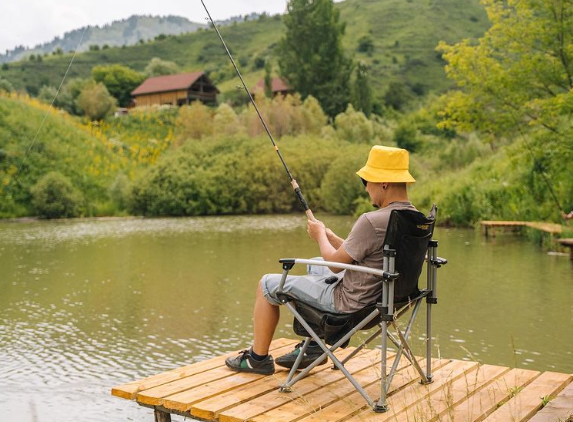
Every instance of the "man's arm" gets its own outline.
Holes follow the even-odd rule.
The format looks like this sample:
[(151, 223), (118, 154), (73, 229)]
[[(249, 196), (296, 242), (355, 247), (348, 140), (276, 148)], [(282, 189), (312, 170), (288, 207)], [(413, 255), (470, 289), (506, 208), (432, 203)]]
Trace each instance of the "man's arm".
[[(334, 236), (332, 242), (328, 237), (326, 228), (322, 222), (308, 220), (307, 225), (307, 231), (310, 237), (314, 239), (318, 243), (321, 255), (324, 260), (348, 264), (352, 263), (353, 259), (348, 254), (342, 246), (342, 239), (335, 235)], [(332, 272), (337, 273), (343, 270), (342, 269), (329, 267)], [(335, 247), (334, 244), (338, 244), (338, 247)]]
[(338, 236), (331, 230), (332, 229), (326, 228), (326, 234), (329, 241), (332, 246), (336, 249), (340, 248), (340, 247), (344, 241), (345, 240)]

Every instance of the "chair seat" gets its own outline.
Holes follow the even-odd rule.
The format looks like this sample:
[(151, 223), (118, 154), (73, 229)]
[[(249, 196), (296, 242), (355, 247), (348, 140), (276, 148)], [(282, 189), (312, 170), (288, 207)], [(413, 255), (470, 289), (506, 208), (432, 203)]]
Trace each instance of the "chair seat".
[[(377, 304), (373, 303), (354, 313), (331, 313), (317, 309), (303, 302), (297, 301), (291, 299), (294, 304), (296, 309), (310, 326), (327, 344), (332, 345), (334, 344), (369, 315), (377, 309)], [(428, 296), (432, 292), (428, 290), (421, 290), (415, 297), (402, 299), (395, 303), (394, 310), (400, 312), (411, 304)], [(310, 335), (301, 323), (295, 318), (293, 324), (293, 329), (296, 334), (306, 337)], [(380, 314), (361, 329), (368, 330), (381, 323)], [(349, 344), (347, 342), (340, 347), (345, 347)]]

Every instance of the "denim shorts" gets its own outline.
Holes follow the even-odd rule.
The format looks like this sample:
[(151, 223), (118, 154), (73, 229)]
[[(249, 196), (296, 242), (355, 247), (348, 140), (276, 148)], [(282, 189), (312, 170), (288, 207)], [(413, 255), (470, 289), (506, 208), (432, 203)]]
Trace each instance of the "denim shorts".
[[(283, 287), (283, 291), (293, 297), (309, 305), (326, 312), (338, 313), (334, 304), (334, 288), (343, 277), (344, 271), (336, 274), (332, 272), (325, 266), (318, 266), (308, 265), (307, 270), (308, 274), (299, 276), (287, 276)], [(267, 274), (262, 277), (260, 282), (263, 294), (269, 303), (277, 306), (282, 304), (277, 298), (276, 293), (279, 287), (282, 274)], [(339, 280), (329, 285), (324, 281), (331, 276), (337, 276)], [(319, 260), (323, 258), (313, 258)]]

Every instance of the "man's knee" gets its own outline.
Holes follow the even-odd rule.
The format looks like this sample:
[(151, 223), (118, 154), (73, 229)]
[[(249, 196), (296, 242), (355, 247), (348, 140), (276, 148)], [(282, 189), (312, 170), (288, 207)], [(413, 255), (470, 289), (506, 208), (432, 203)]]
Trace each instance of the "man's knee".
[(264, 298), (271, 304), (277, 306), (281, 304), (276, 296), (280, 283), (281, 274), (265, 274), (260, 280), (258, 288)]

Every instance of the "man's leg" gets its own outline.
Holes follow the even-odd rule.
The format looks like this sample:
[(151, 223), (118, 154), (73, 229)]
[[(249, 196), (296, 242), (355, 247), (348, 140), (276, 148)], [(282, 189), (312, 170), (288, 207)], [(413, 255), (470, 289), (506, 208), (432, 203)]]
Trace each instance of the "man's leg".
[(261, 284), (259, 282), (257, 290), (253, 316), (254, 336), (254, 341), (252, 349), (257, 355), (264, 356), (268, 354), (270, 344), (280, 317), (280, 311), (279, 307), (270, 303), (263, 295)]

